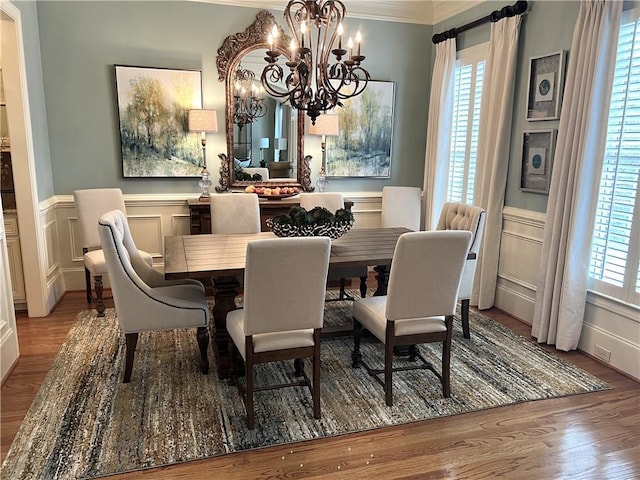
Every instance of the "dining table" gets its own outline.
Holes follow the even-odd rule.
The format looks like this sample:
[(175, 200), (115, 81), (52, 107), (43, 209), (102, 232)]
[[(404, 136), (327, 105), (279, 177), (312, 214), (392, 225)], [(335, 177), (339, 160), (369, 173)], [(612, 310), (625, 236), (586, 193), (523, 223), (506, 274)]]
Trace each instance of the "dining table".
[[(228, 375), (230, 358), (229, 345), (230, 338), (226, 328), (226, 317), (228, 312), (237, 308), (236, 299), (241, 292), (241, 279), (245, 270), (247, 244), (251, 241), (276, 237), (271, 231), (251, 234), (212, 234), (171, 236), (165, 237), (165, 278), (169, 280), (190, 278), (201, 280), (206, 285), (211, 282), (213, 289), (214, 303), (212, 311), (213, 323), (213, 346), (218, 377), (225, 379)], [(389, 268), (398, 238), (404, 233), (412, 231), (406, 228), (396, 227), (392, 228), (360, 228), (352, 229), (341, 237), (332, 241), (329, 268), (366, 266), (373, 267), (376, 273), (377, 286), (374, 295), (385, 295), (388, 281)], [(332, 335), (336, 332), (328, 328), (323, 330), (323, 335)], [(285, 274), (287, 272), (274, 272), (274, 276)]]

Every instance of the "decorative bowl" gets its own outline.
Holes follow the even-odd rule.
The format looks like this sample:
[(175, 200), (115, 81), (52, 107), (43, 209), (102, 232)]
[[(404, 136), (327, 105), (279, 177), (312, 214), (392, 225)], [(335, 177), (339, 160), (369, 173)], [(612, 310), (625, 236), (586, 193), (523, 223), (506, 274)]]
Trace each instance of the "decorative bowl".
[(279, 237), (319, 236), (327, 236), (333, 239), (337, 239), (349, 231), (355, 221), (352, 220), (338, 221), (321, 224), (295, 225), (277, 222), (272, 218), (268, 218), (266, 221), (268, 227)]

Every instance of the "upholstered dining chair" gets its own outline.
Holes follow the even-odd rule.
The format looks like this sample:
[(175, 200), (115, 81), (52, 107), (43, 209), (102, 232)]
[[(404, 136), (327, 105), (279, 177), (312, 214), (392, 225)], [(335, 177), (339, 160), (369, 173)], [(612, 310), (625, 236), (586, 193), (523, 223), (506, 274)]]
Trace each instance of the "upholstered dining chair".
[(435, 230), (466, 230), (471, 232), (473, 239), (469, 251), (463, 274), (458, 296), (460, 303), (461, 319), (464, 338), (470, 339), (469, 318), (469, 308), (472, 295), (475, 274), (477, 263), (477, 259), (482, 239), (486, 216), (485, 210), (480, 207), (460, 203), (446, 202), (443, 207)]
[[(117, 209), (121, 211), (126, 215), (126, 209), (122, 191), (118, 188), (104, 188), (100, 189), (85, 189), (73, 191), (74, 200), (78, 214), (78, 222), (80, 239), (82, 244), (83, 258), (85, 269), (85, 278), (87, 303), (91, 303), (95, 300), (97, 315), (103, 317), (105, 308), (103, 293), (104, 285), (102, 276), (107, 275), (107, 269), (104, 254), (100, 247), (100, 240), (98, 232), (98, 221), (101, 215), (109, 211)], [(139, 251), (140, 255), (149, 266), (153, 265), (153, 259), (147, 252)], [(92, 277), (95, 290), (95, 299), (92, 294), (92, 284), (91, 279)]]
[(210, 205), (211, 209), (211, 230), (213, 234), (259, 233), (261, 229), (259, 200), (257, 195), (252, 194), (230, 193), (223, 193), (211, 195)]
[[(450, 360), (453, 316), (455, 312), (457, 296), (465, 260), (471, 240), (471, 233), (467, 231), (423, 231), (406, 233), (400, 236), (394, 252), (389, 278), (387, 295), (357, 299), (353, 306), (354, 332), (354, 349), (352, 354), (353, 368), (359, 368), (362, 364), (369, 374), (384, 387), (386, 405), (393, 406), (393, 372), (421, 369), (430, 369), (441, 381), (444, 397), (450, 397)], [(373, 369), (363, 361), (360, 347), (363, 328), (367, 329), (384, 344), (384, 369)], [(442, 342), (441, 368), (440, 373), (420, 354), (416, 344)], [(419, 358), (422, 364), (393, 368), (393, 349), (397, 346), (409, 346), (409, 360), (414, 361)], [(382, 373), (384, 380), (378, 378)]]
[(151, 267), (144, 261), (134, 244), (126, 217), (120, 210), (113, 210), (102, 215), (98, 222), (98, 229), (113, 293), (116, 313), (119, 325), (125, 335), (126, 347), (125, 367), (123, 379), (124, 384), (130, 381), (139, 332), (174, 329), (197, 328), (197, 341), (200, 352), (200, 371), (207, 374), (209, 367), (207, 352), (209, 341), (208, 327), (210, 315), (203, 285), (198, 281), (189, 279), (174, 281), (166, 281), (162, 274)]
[[(231, 375), (237, 385), (246, 407), (248, 429), (254, 429), (254, 392), (290, 386), (305, 386), (310, 389), (313, 401), (314, 418), (320, 419), (320, 334), (323, 323), (325, 289), (330, 253), (330, 239), (326, 237), (291, 237), (287, 238), (262, 239), (249, 242), (247, 246), (243, 308), (229, 312), (226, 317), (227, 329), (230, 335)], [(301, 380), (284, 384), (255, 386), (254, 381), (254, 365), (281, 360), (295, 360), (296, 376), (303, 376)], [(238, 351), (245, 362), (245, 386), (239, 381), (233, 368)], [(305, 373), (302, 363), (305, 357), (312, 357), (313, 371), (311, 383)]]
[(417, 187), (395, 186), (384, 186), (382, 192), (382, 200), (381, 223), (382, 227), (405, 227), (415, 231), (419, 231), (421, 222), (421, 190)]
[[(335, 300), (352, 300), (355, 298), (346, 293), (346, 279), (356, 277), (360, 278), (360, 293), (362, 297), (366, 297), (368, 271), (367, 267), (337, 267), (330, 270), (328, 277), (329, 282), (340, 281), (339, 297)], [(334, 213), (339, 209), (344, 208), (344, 199), (342, 194), (338, 192), (323, 193), (300, 193), (300, 206), (304, 208), (308, 211), (316, 207), (323, 207)]]

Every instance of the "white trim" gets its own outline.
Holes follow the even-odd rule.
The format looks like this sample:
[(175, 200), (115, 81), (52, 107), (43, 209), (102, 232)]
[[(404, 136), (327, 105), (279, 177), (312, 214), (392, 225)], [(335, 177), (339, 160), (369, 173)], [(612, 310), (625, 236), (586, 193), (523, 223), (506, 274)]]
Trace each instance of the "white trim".
[(8, 111), (8, 121), (11, 132), (11, 148), (14, 158), (26, 159), (26, 162), (14, 162), (13, 169), (21, 244), (28, 311), (30, 317), (39, 317), (47, 315), (53, 306), (48, 299), (47, 291), (46, 266), (42, 247), (45, 243), (43, 232), (38, 213), (37, 184), (31, 120), (30, 113), (22, 28), (20, 12), (10, 1), (0, 1), (0, 9), (3, 23), (12, 23), (2, 27), (2, 63), (7, 67), (3, 74), (6, 101), (13, 106)]

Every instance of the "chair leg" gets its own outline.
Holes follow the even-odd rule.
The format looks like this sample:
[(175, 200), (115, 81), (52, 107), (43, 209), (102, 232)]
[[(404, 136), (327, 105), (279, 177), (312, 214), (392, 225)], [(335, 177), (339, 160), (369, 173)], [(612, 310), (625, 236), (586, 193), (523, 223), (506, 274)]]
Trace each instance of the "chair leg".
[(89, 270), (85, 267), (85, 277), (86, 293), (87, 303), (89, 304), (91, 303), (93, 299), (91, 293), (91, 285), (90, 274)]
[(300, 358), (298, 358), (294, 360), (294, 376), (297, 377), (302, 377), (304, 374), (304, 359)]
[(352, 353), (352, 368), (359, 368), (361, 363), (362, 355), (360, 351), (360, 346), (362, 334), (362, 324), (354, 318), (353, 320), (354, 324), (353, 334), (354, 340), (354, 349)]
[(207, 374), (209, 370), (208, 352), (209, 338), (209, 333), (207, 327), (197, 327), (197, 341), (199, 346), (200, 354), (200, 369), (203, 374)]
[(463, 334), (464, 339), (470, 339), (469, 320), (469, 315), (470, 299), (462, 299), (461, 302), (461, 315)]
[(387, 322), (385, 344), (385, 354), (384, 377), (384, 388), (386, 405), (390, 407), (393, 406), (393, 383), (392, 379), (393, 367), (393, 341), (395, 336), (394, 329), (394, 322), (388, 321)]
[(247, 417), (247, 423), (248, 429), (253, 430), (254, 426), (254, 380), (253, 347), (253, 343), (251, 338), (247, 337), (245, 348), (245, 363), (246, 367), (245, 374), (246, 382), (245, 401), (245, 405)]
[(314, 340), (315, 344), (313, 360), (313, 385), (312, 389), (313, 403), (314, 419), (321, 419), (320, 392), (320, 371), (321, 361), (320, 357), (321, 351), (320, 345), (321, 347), (320, 329), (315, 329), (314, 334)]
[(126, 333), (125, 336), (126, 344), (125, 367), (124, 375), (123, 379), (123, 383), (128, 383), (130, 381), (134, 359), (135, 351), (137, 345), (138, 337), (138, 332), (134, 333)]
[(448, 316), (445, 318), (446, 330), (447, 328), (446, 338), (443, 343), (442, 356), (442, 374), (443, 396), (448, 399), (451, 395), (450, 380), (450, 364), (451, 350), (452, 332), (453, 316)]
[(96, 308), (98, 317), (102, 317), (106, 316), (104, 315), (105, 307), (103, 297), (103, 288), (102, 275), (94, 275), (94, 279), (96, 296)]
[(366, 276), (364, 277), (360, 277), (360, 288), (361, 298), (365, 298), (366, 297), (367, 287), (367, 278)]

